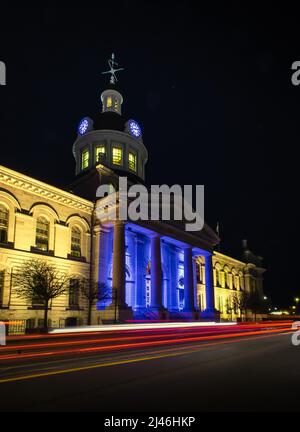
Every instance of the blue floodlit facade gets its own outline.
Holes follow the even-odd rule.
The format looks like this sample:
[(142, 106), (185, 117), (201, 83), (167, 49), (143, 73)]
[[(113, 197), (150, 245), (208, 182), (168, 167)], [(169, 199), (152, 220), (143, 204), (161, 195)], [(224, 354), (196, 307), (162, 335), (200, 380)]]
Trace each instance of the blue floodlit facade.
[[(131, 228), (126, 229), (125, 239), (126, 247), (126, 284), (125, 288), (126, 292), (126, 303), (133, 311), (135, 316), (139, 315), (141, 311), (151, 311), (151, 261), (150, 240), (145, 234), (133, 232)], [(163, 242), (162, 245), (162, 305), (166, 310), (179, 312), (184, 309), (184, 261), (183, 251), (173, 245)], [(105, 261), (99, 269), (99, 274), (104, 274), (104, 278), (100, 280), (105, 283), (109, 291), (108, 299), (98, 301), (98, 309), (101, 310), (110, 305), (113, 294), (113, 230), (110, 230), (107, 235), (107, 253)]]

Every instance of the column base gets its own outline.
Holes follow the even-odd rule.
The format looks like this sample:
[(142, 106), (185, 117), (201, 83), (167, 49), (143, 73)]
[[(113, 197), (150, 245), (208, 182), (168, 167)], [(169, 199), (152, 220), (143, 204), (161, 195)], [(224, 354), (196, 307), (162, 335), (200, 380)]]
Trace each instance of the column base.
[(182, 318), (182, 319), (192, 321), (199, 320), (200, 316), (199, 317), (199, 312), (196, 310), (187, 309), (183, 309), (183, 310), (179, 312)]
[(100, 317), (103, 324), (123, 323), (127, 321), (132, 321), (133, 319), (133, 312), (132, 308), (125, 304), (126, 305), (117, 305), (116, 307), (113, 305), (108, 306), (106, 309), (100, 312)]
[(219, 311), (215, 309), (206, 309), (200, 313), (200, 316), (201, 318), (209, 321), (220, 322), (220, 315), (221, 315)]
[(148, 307), (150, 308), (143, 307), (139, 307), (141, 308), (137, 308), (134, 314), (134, 318), (137, 320), (149, 321), (153, 321), (157, 320), (157, 321), (170, 319), (169, 318), (169, 313), (167, 309), (159, 307), (155, 308), (156, 307)]
[(153, 319), (162, 320), (168, 320), (169, 318), (169, 314), (167, 309), (163, 307), (151, 307), (150, 310), (152, 315), (157, 317)]

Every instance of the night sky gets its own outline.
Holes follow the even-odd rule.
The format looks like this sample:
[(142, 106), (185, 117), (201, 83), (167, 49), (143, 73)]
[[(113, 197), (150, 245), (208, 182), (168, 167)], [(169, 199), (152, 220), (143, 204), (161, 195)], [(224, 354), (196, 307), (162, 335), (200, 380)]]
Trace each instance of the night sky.
[(291, 84), (291, 64), (300, 58), (297, 13), (286, 15), (282, 11), (270, 9), (267, 14), (227, 7), (226, 14), (210, 15), (188, 2), (127, 2), (99, 2), (98, 9), (85, 5), (69, 8), (1, 9), (0, 24), (0, 60), (7, 64), (7, 85), (0, 87), (0, 164), (57, 186), (65, 186), (73, 180), (75, 169), (72, 148), (79, 120), (100, 110), (100, 94), (108, 86), (108, 77), (100, 75), (107, 67), (107, 60), (114, 51), (120, 65), (127, 70), (118, 75), (124, 98), (123, 113), (127, 118), (134, 118), (142, 125), (144, 142), (149, 152), (146, 179), (148, 184), (205, 184), (205, 219), (214, 229), (220, 221), (221, 251), (239, 259), (241, 251), (241, 239), (247, 238), (251, 250), (264, 257), (266, 295), (271, 297), (275, 306), (290, 304), (293, 297), (300, 294), (298, 279), (298, 219), (296, 211), (299, 194), (297, 189), (300, 127), (300, 88)]

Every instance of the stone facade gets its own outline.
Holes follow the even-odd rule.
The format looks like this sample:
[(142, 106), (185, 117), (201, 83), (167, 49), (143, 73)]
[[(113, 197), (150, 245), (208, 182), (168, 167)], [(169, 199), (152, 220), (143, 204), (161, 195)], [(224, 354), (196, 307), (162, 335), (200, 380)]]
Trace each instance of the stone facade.
[[(90, 225), (93, 203), (14, 171), (0, 166), (0, 211), (7, 213), (6, 238), (0, 245), (0, 272), (2, 272), (0, 296), (0, 319), (19, 320), (33, 320), (27, 324), (37, 326), (43, 315), (41, 309), (34, 309), (23, 300), (17, 297), (14, 292), (11, 281), (11, 274), (23, 261), (35, 258), (44, 259), (63, 271), (79, 277), (88, 277), (89, 273), (90, 247)], [(53, 326), (63, 326), (67, 318), (78, 317), (79, 321), (86, 322), (85, 309), (79, 310), (72, 310), (68, 303), (68, 297), (64, 296), (53, 300), (50, 306), (50, 318)], [(44, 218), (49, 224), (49, 242), (47, 251), (39, 250), (36, 246), (36, 240), (37, 222), (39, 218)], [(81, 231), (82, 245), (82, 257), (79, 259), (71, 256), (71, 231), (74, 226)]]

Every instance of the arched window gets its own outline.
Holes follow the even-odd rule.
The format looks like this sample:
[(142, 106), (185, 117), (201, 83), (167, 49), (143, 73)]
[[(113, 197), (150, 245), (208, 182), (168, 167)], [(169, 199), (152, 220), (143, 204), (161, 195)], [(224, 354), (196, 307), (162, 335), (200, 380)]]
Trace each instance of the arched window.
[(110, 96), (108, 96), (106, 100), (106, 108), (111, 108), (113, 103), (112, 101), (112, 97)]
[(229, 270), (226, 266), (224, 269), (225, 286), (225, 288), (230, 288), (230, 279)]
[(4, 206), (0, 205), (0, 243), (7, 243), (8, 222), (8, 218), (9, 214), (7, 209)]
[(216, 268), (216, 285), (217, 287), (221, 287), (221, 273), (219, 268)]
[(236, 274), (237, 274), (235, 269), (232, 269), (231, 273), (232, 283), (232, 289), (236, 290), (237, 288), (237, 281)]
[(78, 257), (80, 258), (81, 256), (81, 232), (79, 228), (75, 227), (73, 227), (71, 233), (71, 256)]
[(244, 288), (244, 280), (243, 273), (241, 272), (239, 272), (239, 284), (240, 290), (243, 290)]
[(37, 219), (36, 238), (36, 248), (41, 250), (44, 251), (48, 251), (49, 243), (49, 223), (44, 217), (40, 217)]
[(201, 263), (196, 262), (196, 271), (197, 283), (202, 284), (203, 280), (202, 282), (202, 267)]

